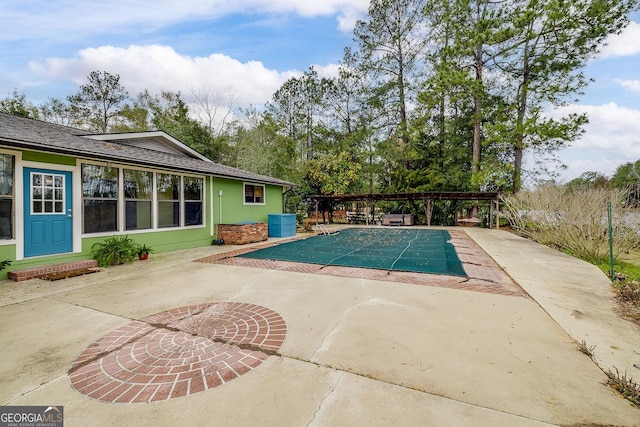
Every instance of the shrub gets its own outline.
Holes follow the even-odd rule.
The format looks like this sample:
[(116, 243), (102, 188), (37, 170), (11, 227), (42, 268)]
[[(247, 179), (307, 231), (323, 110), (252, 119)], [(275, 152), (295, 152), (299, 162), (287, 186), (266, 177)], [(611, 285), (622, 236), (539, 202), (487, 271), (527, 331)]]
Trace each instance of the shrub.
[(132, 239), (127, 236), (114, 236), (106, 239), (102, 242), (95, 243), (92, 247), (93, 258), (98, 261), (98, 265), (102, 267), (123, 264), (131, 261), (138, 255), (139, 247)]
[(560, 249), (580, 258), (593, 262), (608, 260), (609, 248), (607, 202), (612, 202), (612, 218), (614, 242), (614, 255), (624, 254), (633, 249), (640, 247), (640, 237), (637, 232), (638, 226), (636, 216), (624, 208), (626, 197), (623, 191), (592, 188), (579, 189), (549, 185), (545, 185), (531, 191), (525, 191), (503, 198), (503, 212), (509, 221), (510, 225), (520, 233), (541, 243)]

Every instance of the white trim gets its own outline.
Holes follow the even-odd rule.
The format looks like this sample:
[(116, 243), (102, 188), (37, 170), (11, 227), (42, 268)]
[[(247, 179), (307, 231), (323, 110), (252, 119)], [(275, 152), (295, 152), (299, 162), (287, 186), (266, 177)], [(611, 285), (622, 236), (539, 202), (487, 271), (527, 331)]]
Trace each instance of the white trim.
[[(16, 194), (20, 190), (20, 203), (16, 205), (15, 216), (16, 214), (16, 262), (25, 259), (24, 256), (24, 184), (23, 178), (24, 174), (24, 168), (30, 168), (71, 172), (72, 176), (72, 204), (73, 208), (72, 215), (72, 252), (64, 252), (67, 253), (82, 253), (81, 215), (77, 215), (77, 211), (82, 212), (81, 187), (81, 171), (79, 163), (75, 166), (29, 161), (23, 161), (20, 155), (20, 162), (19, 179), (16, 179)], [(18, 169), (18, 157), (16, 157), (16, 174)], [(58, 254), (42, 255), (46, 256), (63, 255)], [(36, 257), (28, 257), (30, 259)]]
[(210, 231), (210, 237), (213, 237), (215, 232), (215, 228), (214, 219), (215, 221), (214, 212), (214, 208), (213, 179), (215, 179), (211, 176), (207, 177), (209, 181), (209, 207)]
[(126, 202), (124, 196), (124, 168), (118, 168), (118, 204), (116, 225), (117, 231), (121, 233), (125, 231), (126, 226), (125, 225), (126, 220), (125, 215), (126, 214), (125, 209)]
[(158, 205), (157, 188), (158, 190), (157, 181), (157, 176), (158, 172), (154, 170), (152, 178), (152, 208), (151, 229), (147, 230), (149, 231), (159, 230), (158, 223), (159, 219), (158, 212)]
[[(87, 238), (128, 234), (154, 233), (159, 232), (185, 230), (202, 228), (206, 228), (206, 205), (205, 201), (206, 181), (207, 175), (203, 175), (195, 173), (185, 173), (152, 168), (131, 166), (124, 164), (110, 162), (86, 160), (78, 159), (78, 176), (79, 184), (78, 191), (73, 193), (78, 195), (81, 212), (83, 215), (82, 180), (81, 170), (82, 164), (87, 164), (106, 167), (117, 168), (119, 181), (118, 186), (118, 214), (116, 231), (89, 233), (80, 233), (80, 247), (83, 238)], [(202, 215), (202, 224), (186, 226), (158, 227), (158, 220), (157, 173), (168, 175), (177, 175), (180, 179), (180, 193), (181, 199), (179, 200), (180, 224), (184, 224), (184, 176), (201, 179), (203, 184), (202, 195), (203, 214)], [(124, 191), (124, 169), (148, 172), (153, 173), (152, 184), (152, 228), (137, 230), (126, 230), (126, 203)], [(79, 222), (79, 226), (82, 231), (83, 218)]]
[(23, 217), (18, 222), (18, 215), (22, 215), (23, 208), (21, 203), (18, 203), (18, 190), (22, 191), (21, 179), (18, 179), (18, 170), (22, 157), (22, 152), (4, 149), (0, 148), (0, 153), (3, 154), (14, 156), (13, 199), (13, 216), (14, 214), (13, 223), (13, 239), (0, 239), (0, 246), (16, 245), (16, 252), (15, 256), (17, 260), (18, 247), (22, 241), (19, 238), (19, 232), (22, 232)]
[(184, 188), (184, 176), (180, 174), (179, 180), (180, 184), (179, 191), (179, 224), (185, 224), (185, 214), (186, 208), (185, 210)]
[[(61, 201), (55, 199), (55, 191), (53, 197), (52, 201), (53, 205), (52, 207), (53, 211), (49, 212), (44, 211), (44, 205), (42, 206), (43, 212), (34, 212), (33, 207), (33, 203), (30, 203), (30, 215), (42, 215), (46, 216), (53, 215), (61, 215), (66, 213), (67, 199), (66, 195), (67, 193), (67, 186), (72, 184), (72, 182), (67, 182), (66, 175), (62, 173), (53, 173), (49, 174), (54, 177), (54, 183), (56, 175), (57, 176), (62, 178), (63, 185), (62, 187), (63, 191), (62, 196), (62, 204), (63, 208), (62, 212), (55, 212), (55, 202)], [(46, 173), (32, 171), (30, 174), (29, 185), (29, 201), (32, 202), (34, 201), (33, 192), (33, 187), (32, 182), (34, 174), (47, 175)], [(72, 198), (71, 202), (73, 203), (73, 186), (71, 190)], [(53, 190), (55, 190), (55, 186), (54, 185)]]

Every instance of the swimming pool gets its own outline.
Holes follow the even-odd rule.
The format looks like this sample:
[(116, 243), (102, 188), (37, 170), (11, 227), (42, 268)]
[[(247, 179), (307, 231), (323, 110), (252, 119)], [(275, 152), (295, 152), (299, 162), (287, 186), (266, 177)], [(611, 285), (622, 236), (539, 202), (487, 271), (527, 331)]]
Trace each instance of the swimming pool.
[(451, 235), (445, 230), (417, 229), (347, 228), (331, 235), (319, 235), (274, 246), (238, 255), (238, 257), (308, 263), (315, 264), (378, 269), (392, 271), (402, 271), (461, 276), (467, 276), (451, 241)]

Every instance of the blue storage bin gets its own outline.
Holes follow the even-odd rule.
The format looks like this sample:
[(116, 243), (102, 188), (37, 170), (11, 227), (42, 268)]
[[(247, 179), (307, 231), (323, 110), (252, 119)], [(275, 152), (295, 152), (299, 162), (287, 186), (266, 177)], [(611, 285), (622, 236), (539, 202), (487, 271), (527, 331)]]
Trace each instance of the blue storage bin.
[(296, 214), (268, 214), (268, 237), (291, 237), (296, 235)]

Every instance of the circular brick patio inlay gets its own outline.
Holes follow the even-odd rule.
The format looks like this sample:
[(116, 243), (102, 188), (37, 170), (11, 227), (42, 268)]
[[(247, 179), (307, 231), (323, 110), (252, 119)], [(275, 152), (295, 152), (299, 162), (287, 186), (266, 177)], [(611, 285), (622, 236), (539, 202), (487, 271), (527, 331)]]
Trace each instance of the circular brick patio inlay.
[(279, 314), (267, 308), (252, 304), (225, 302), (184, 307), (151, 315), (113, 330), (87, 348), (74, 363), (69, 371), (71, 385), (82, 393), (96, 400), (108, 402), (137, 403), (165, 400), (188, 395), (218, 386), (252, 370), (272, 355), (276, 354), (286, 335), (286, 323)]

